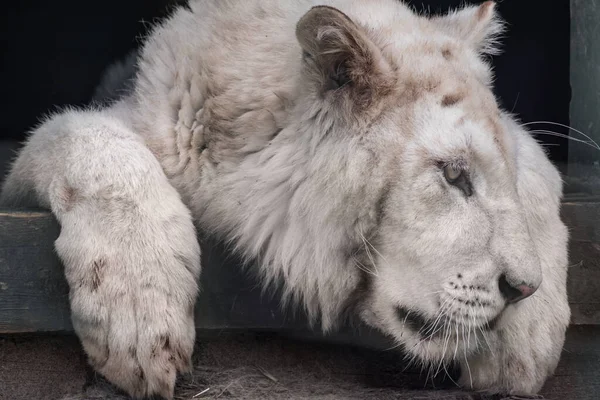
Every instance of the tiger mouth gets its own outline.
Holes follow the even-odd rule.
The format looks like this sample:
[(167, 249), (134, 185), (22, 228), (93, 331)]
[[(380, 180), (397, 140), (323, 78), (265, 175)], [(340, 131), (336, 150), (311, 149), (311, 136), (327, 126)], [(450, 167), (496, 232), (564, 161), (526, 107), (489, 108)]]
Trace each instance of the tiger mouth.
[[(442, 328), (449, 323), (454, 324), (456, 323), (446, 317), (442, 317), (433, 319), (426, 316), (421, 311), (409, 310), (408, 308), (401, 306), (396, 306), (396, 315), (401, 322), (412, 331), (417, 333), (420, 336), (422, 340), (430, 340), (442, 336), (446, 330)], [(480, 328), (486, 331), (494, 330), (502, 314), (501, 312), (497, 316), (483, 324)]]

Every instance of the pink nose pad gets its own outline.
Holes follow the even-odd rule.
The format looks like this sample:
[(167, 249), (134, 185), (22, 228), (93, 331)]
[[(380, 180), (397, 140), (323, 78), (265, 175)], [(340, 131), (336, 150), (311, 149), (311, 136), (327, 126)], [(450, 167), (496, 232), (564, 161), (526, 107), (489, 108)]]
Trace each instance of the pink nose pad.
[(498, 284), (499, 289), (505, 299), (506, 299), (507, 303), (515, 303), (520, 301), (534, 294), (538, 287), (533, 287), (523, 283), (513, 286), (508, 282), (505, 275), (501, 275)]
[(537, 288), (531, 287), (523, 284), (516, 287), (516, 289), (522, 294), (516, 298), (513, 302), (516, 302), (524, 299), (531, 296), (532, 295), (536, 292)]

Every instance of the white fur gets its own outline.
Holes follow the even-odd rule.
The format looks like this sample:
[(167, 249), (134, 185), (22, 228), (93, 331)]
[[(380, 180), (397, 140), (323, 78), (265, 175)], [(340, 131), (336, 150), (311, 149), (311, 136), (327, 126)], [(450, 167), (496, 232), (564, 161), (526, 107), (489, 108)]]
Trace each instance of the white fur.
[[(562, 190), (560, 177), (538, 144), (507, 114), (500, 111), (490, 91), (491, 73), (479, 54), (490, 51), (501, 26), (490, 3), (431, 20), (417, 15), (395, 0), (267, 1), (194, 0), (154, 30), (140, 55), (134, 91), (103, 111), (69, 111), (48, 120), (34, 132), (9, 174), (0, 201), (9, 204), (39, 203), (52, 209), (62, 226), (57, 245), (70, 286), (74, 325), (95, 368), (136, 397), (156, 393), (171, 397), (176, 372), (187, 368), (194, 338), (191, 310), (197, 289), (193, 279), (199, 274), (199, 254), (191, 218), (206, 232), (224, 238), (249, 259), (259, 259), (264, 284), (284, 281), (284, 298), (302, 304), (310, 317), (326, 330), (334, 328), (348, 307), (370, 324), (396, 339), (412, 355), (438, 369), (451, 358), (463, 363), (463, 386), (510, 393), (536, 393), (557, 364), (569, 318), (566, 290), (567, 232), (558, 215)], [(312, 54), (304, 63), (297, 35), (308, 54), (326, 42), (353, 47), (346, 34), (365, 45), (358, 50), (339, 47), (339, 53), (363, 58), (374, 75), (365, 85), (381, 84), (386, 90), (373, 91), (364, 110), (356, 103), (343, 103), (353, 87), (325, 91), (320, 85), (330, 72), (317, 69), (339, 54)], [(460, 162), (469, 172), (476, 195), (468, 197), (445, 181), (438, 162)], [(508, 307), (498, 288), (499, 276), (540, 288), (532, 297)], [(426, 340), (397, 315), (397, 306), (435, 321), (443, 333)], [(332, 26), (307, 13), (313, 5), (326, 3), (344, 12), (353, 22), (340, 17)], [(443, 96), (460, 94), (457, 104), (443, 105)], [(484, 332), (487, 323), (498, 316), (497, 328)], [(295, 30), (304, 14), (303, 29)]]
[(200, 271), (200, 252), (190, 214), (165, 176), (158, 162), (144, 145), (142, 139), (107, 111), (67, 111), (48, 120), (32, 135), (15, 163), (2, 192), (2, 203), (12, 205), (31, 203), (27, 195), (34, 192), (38, 204), (52, 209), (61, 226), (61, 233), (55, 244), (57, 252), (65, 266), (65, 273), (69, 284), (73, 324), (92, 365), (103, 375), (136, 396), (156, 393), (167, 397), (172, 396), (176, 372), (188, 370), (195, 337), (193, 309), (198, 290), (196, 281)]

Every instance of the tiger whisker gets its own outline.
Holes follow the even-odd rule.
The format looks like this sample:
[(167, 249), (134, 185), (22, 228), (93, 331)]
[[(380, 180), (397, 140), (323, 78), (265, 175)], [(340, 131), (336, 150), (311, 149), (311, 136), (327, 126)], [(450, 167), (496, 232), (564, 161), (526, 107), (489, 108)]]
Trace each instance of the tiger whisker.
[(555, 122), (549, 121), (534, 121), (532, 122), (525, 123), (520, 125), (524, 127), (539, 124), (543, 124), (559, 126), (570, 130), (579, 134), (586, 138), (590, 142), (594, 144), (595, 144), (596, 148), (600, 149), (600, 145), (593, 140), (592, 138), (581, 131), (570, 126), (563, 124)]

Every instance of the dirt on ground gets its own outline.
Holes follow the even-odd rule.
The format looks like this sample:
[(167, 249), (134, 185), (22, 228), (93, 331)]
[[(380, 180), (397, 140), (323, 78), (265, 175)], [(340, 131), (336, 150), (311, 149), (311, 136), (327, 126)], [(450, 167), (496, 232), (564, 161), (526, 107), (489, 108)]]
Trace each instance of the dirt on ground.
[[(456, 388), (452, 381), (456, 376), (456, 371), (441, 371), (435, 379), (416, 368), (407, 368), (401, 354), (394, 351), (378, 351), (348, 346), (295, 340), (273, 334), (242, 334), (224, 333), (219, 336), (200, 340), (194, 356), (194, 372), (178, 381), (176, 392), (176, 400), (215, 399), (358, 399), (472, 400), (479, 399), (505, 399), (505, 397), (463, 392)], [(61, 400), (127, 400), (127, 396), (117, 390), (86, 366), (85, 359), (76, 338), (69, 336), (15, 337), (0, 339), (0, 383), (0, 400), (15, 400), (53, 399)]]

